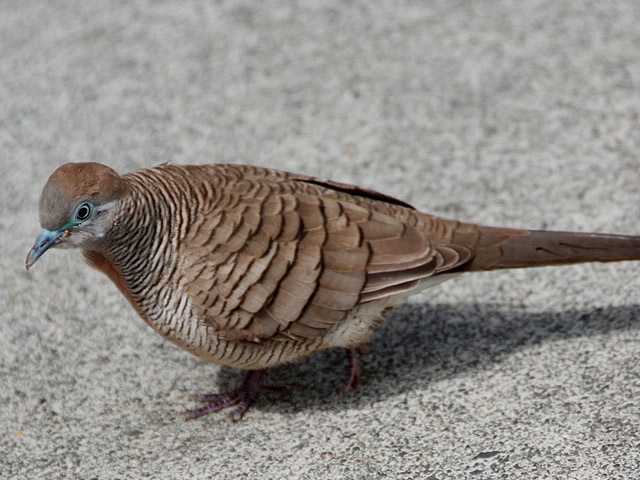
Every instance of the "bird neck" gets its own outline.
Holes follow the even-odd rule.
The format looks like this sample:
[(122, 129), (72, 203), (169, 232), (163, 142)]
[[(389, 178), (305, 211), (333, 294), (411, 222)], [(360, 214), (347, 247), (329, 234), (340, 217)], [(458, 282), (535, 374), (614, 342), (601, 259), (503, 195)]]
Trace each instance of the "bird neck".
[(165, 269), (171, 267), (168, 259), (176, 256), (171, 254), (175, 244), (175, 226), (171, 220), (171, 212), (166, 198), (151, 191), (140, 182), (130, 181), (130, 191), (120, 201), (119, 210), (102, 253), (120, 275), (134, 295), (144, 293), (137, 291), (144, 287), (157, 284), (157, 278), (162, 277)]

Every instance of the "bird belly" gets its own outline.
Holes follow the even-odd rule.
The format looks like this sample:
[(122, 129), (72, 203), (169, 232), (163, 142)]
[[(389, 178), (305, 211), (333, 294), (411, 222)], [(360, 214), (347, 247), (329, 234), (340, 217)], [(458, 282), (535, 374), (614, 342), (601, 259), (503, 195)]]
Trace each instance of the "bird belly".
[(444, 274), (425, 279), (412, 289), (402, 293), (362, 304), (352, 309), (343, 320), (320, 337), (307, 339), (281, 337), (256, 341), (234, 340), (225, 338), (213, 327), (200, 320), (195, 312), (188, 308), (181, 308), (179, 315), (169, 313), (172, 309), (164, 305), (155, 319), (144, 318), (158, 333), (176, 345), (201, 358), (214, 363), (241, 369), (255, 370), (269, 368), (296, 361), (316, 351), (334, 347), (350, 348), (369, 341), (375, 328), (384, 322), (386, 313), (406, 297), (455, 277), (460, 274)]

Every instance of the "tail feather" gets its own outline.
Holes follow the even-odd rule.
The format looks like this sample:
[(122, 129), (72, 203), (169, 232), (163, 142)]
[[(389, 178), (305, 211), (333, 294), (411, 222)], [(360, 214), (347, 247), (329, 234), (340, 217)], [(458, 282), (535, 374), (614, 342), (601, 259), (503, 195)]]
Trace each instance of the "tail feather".
[(460, 271), (478, 271), (573, 264), (587, 262), (608, 262), (640, 259), (640, 236), (555, 231), (523, 230), (494, 227), (478, 226), (475, 249), (475, 255), (472, 260), (459, 268)]

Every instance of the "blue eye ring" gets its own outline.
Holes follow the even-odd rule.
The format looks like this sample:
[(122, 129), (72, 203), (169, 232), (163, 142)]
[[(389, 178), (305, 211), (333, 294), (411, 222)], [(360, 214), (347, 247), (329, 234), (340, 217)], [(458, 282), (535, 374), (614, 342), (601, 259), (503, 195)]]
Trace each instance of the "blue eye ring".
[(82, 221), (86, 220), (90, 216), (93, 211), (93, 205), (88, 202), (83, 202), (77, 207), (74, 213), (74, 218), (78, 221)]

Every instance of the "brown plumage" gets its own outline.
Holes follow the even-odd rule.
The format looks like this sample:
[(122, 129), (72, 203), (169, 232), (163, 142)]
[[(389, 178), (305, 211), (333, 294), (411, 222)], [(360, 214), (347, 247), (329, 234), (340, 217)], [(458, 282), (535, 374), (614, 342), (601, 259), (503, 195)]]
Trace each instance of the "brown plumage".
[(198, 396), (207, 405), (189, 413), (193, 417), (236, 403), (235, 420), (241, 417), (257, 390), (280, 391), (284, 390), (259, 384), (263, 370), (329, 347), (345, 347), (349, 352), (351, 372), (342, 389), (346, 390), (358, 381), (359, 371), (354, 349), (369, 339), (373, 328), (383, 320), (383, 313), (400, 299), (464, 272), (597, 261), (640, 260), (640, 236), (538, 231), (482, 226), (433, 216), (380, 193), (340, 183), (268, 169), (236, 165), (175, 166), (164, 165), (120, 176), (108, 167), (93, 163), (64, 164), (51, 175), (40, 198), (40, 222), (44, 229), (26, 260), (29, 268), (51, 246), (80, 247), (89, 264), (105, 273), (117, 286), (141, 317), (161, 335), (197, 356), (213, 362), (253, 371), (239, 389), (229, 394)]

